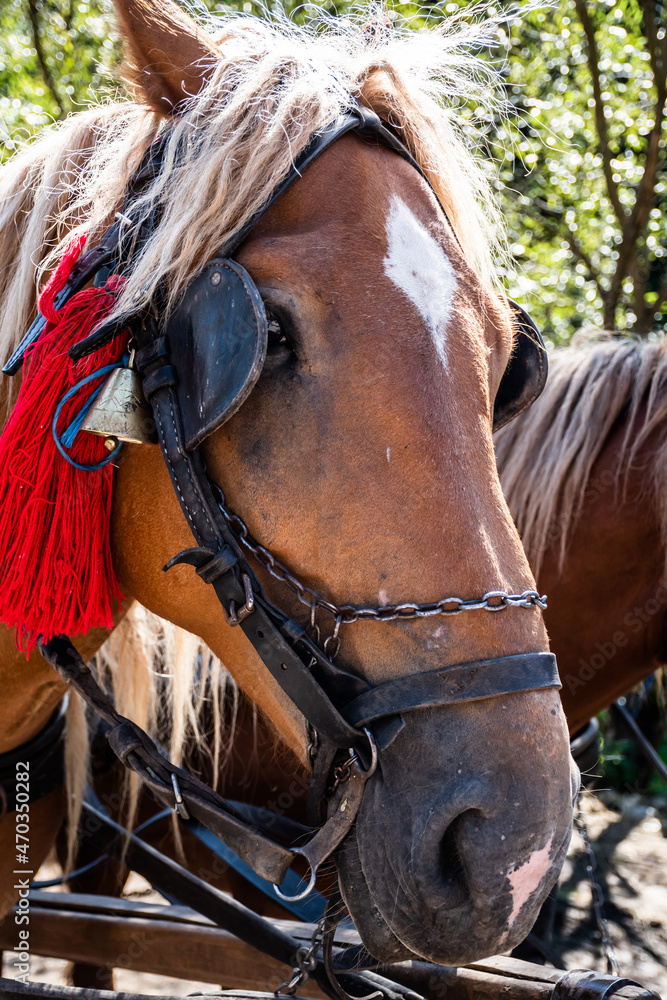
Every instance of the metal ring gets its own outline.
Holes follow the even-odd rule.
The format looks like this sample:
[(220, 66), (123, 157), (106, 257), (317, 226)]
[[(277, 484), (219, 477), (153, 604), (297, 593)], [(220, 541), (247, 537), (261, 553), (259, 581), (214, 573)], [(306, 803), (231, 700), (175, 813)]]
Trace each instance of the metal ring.
[(367, 737), (369, 742), (371, 754), (371, 761), (368, 768), (364, 769), (358, 755), (354, 749), (350, 747), (349, 751), (351, 756), (366, 778), (370, 778), (374, 774), (377, 767), (378, 759), (378, 750), (376, 742), (372, 734), (369, 729), (364, 727), (363, 730)]
[(308, 862), (311, 873), (309, 882), (306, 888), (300, 893), (293, 896), (289, 896), (284, 893), (278, 885), (273, 885), (274, 891), (278, 898), (286, 902), (296, 902), (304, 899), (314, 890), (317, 874), (317, 869), (313, 870), (308, 859), (302, 850), (298, 848), (292, 848), (292, 853), (302, 855)]

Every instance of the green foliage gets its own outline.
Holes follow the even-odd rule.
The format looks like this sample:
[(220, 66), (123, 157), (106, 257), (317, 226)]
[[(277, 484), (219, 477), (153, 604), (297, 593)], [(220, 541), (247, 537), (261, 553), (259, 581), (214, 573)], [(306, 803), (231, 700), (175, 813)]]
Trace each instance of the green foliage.
[(110, 62), (114, 54), (114, 40), (109, 33), (108, 19), (100, 0), (4, 0), (0, 6), (0, 155), (5, 159), (13, 150), (15, 145), (53, 120), (77, 110), (115, 90), (112, 79), (100, 66)]
[[(662, 329), (667, 315), (667, 259), (666, 166), (662, 134), (667, 46), (662, 0), (567, 0), (535, 11), (530, 0), (500, 2), (511, 15), (495, 51), (484, 55), (495, 64), (512, 114), (508, 117), (465, 106), (458, 109), (462, 122), (482, 135), (507, 222), (515, 265), (505, 275), (513, 296), (525, 303), (553, 342), (566, 342), (581, 325), (592, 323), (640, 333)], [(10, 154), (15, 142), (95, 98), (115, 92), (112, 66), (117, 53), (100, 0), (0, 0), (0, 158)], [(471, 5), (465, 0), (454, 0), (443, 7), (390, 3), (387, 11), (411, 15), (415, 28)], [(334, 13), (345, 14), (349, 0), (325, 0), (305, 5), (287, 0), (283, 7), (299, 21), (319, 5)], [(214, 11), (242, 10), (259, 14), (278, 0), (262, 5), (256, 1), (206, 2)]]
[(614, 739), (604, 738), (602, 742), (601, 765), (602, 778), (599, 783), (602, 788), (611, 788), (620, 793), (625, 793), (637, 789), (637, 765), (634, 745), (630, 739)]
[[(644, 756), (633, 741), (614, 723), (609, 710), (605, 710), (598, 715), (601, 734), (601, 747), (600, 760), (602, 777), (598, 784), (603, 788), (611, 788), (620, 793), (635, 792), (647, 793), (652, 796), (667, 796), (667, 784), (652, 766), (648, 764)], [(656, 750), (667, 764), (667, 729), (664, 724), (664, 706), (660, 702), (652, 704), (652, 710), (660, 720), (660, 738)], [(640, 719), (640, 725), (645, 720)]]
[[(663, 326), (663, 314), (654, 308), (665, 298), (667, 271), (667, 223), (664, 211), (666, 168), (662, 138), (655, 177), (644, 177), (652, 131), (661, 137), (664, 100), (664, 25), (660, 7), (634, 0), (602, 0), (593, 4), (581, 0), (544, 11), (536, 11), (511, 24), (509, 57), (504, 74), (511, 102), (521, 122), (518, 132), (500, 128), (493, 146), (502, 165), (503, 202), (520, 273), (516, 282), (524, 300), (532, 297), (540, 320), (555, 341), (567, 340), (583, 322), (644, 333)], [(626, 267), (619, 269), (623, 225), (632, 211), (642, 181), (649, 198), (646, 219), (632, 243), (632, 253)], [(655, 38), (650, 46), (644, 19), (650, 14)], [(620, 287), (610, 294), (614, 281)]]

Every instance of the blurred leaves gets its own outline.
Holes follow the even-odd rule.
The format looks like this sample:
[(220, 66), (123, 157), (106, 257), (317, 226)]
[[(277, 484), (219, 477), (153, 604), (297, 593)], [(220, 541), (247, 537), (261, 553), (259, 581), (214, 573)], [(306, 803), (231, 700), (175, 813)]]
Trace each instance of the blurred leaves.
[[(496, 116), (472, 106), (457, 109), (465, 129), (481, 136), (481, 151), (494, 178), (506, 218), (514, 262), (504, 274), (513, 296), (526, 304), (553, 343), (566, 342), (580, 326), (591, 323), (641, 333), (662, 329), (667, 317), (667, 177), (662, 120), (667, 59), (666, 12), (661, 0), (567, 0), (535, 10), (527, 0), (497, 4), (510, 18), (500, 33), (498, 50), (483, 54), (495, 65), (512, 115)], [(0, 0), (0, 157), (10, 155), (14, 145), (47, 123), (116, 90), (111, 68), (119, 53), (100, 0)], [(412, 15), (415, 28), (470, 6), (465, 0), (455, 0), (444, 5), (389, 4), (389, 10)], [(218, 3), (208, 0), (209, 10), (262, 13), (259, 3)], [(289, 0), (285, 8), (300, 20), (314, 7)], [(348, 8), (346, 0), (325, 3), (326, 9), (343, 15)]]
[[(567, 340), (584, 322), (643, 333), (663, 327), (663, 315), (657, 307), (667, 292), (667, 225), (664, 212), (666, 169), (661, 115), (664, 102), (664, 12), (661, 5), (633, 0), (576, 0), (545, 11), (536, 11), (513, 23), (509, 33), (510, 53), (503, 73), (509, 99), (518, 114), (519, 132), (500, 128), (491, 142), (501, 169), (502, 195), (519, 272), (516, 281), (518, 296), (531, 304), (542, 325), (554, 341)], [(633, 210), (644, 178), (645, 220), (624, 246), (624, 227), (631, 228)], [(650, 142), (654, 141), (655, 174), (645, 178)], [(647, 11), (650, 17), (652, 46), (646, 36)], [(591, 39), (594, 43), (594, 63), (590, 65)]]
[(50, 121), (82, 108), (92, 100), (114, 92), (113, 82), (102, 66), (111, 62), (116, 44), (109, 31), (109, 21), (99, 0), (0, 0), (0, 154), (4, 158), (13, 151), (14, 146)]

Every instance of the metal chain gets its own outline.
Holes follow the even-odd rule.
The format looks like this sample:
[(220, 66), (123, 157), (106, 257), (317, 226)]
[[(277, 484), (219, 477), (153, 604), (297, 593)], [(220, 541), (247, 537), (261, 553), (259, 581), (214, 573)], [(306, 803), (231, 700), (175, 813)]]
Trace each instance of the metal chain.
[(278, 986), (274, 992), (274, 997), (287, 996), (294, 996), (297, 989), (305, 984), (317, 967), (317, 951), (321, 946), (325, 922), (323, 918), (314, 930), (309, 948), (302, 946), (297, 949), (295, 958), (296, 964), (292, 971), (292, 978)]
[(214, 486), (219, 496), (218, 507), (241, 545), (265, 568), (272, 577), (286, 585), (295, 592), (300, 602), (311, 610), (310, 627), (317, 628), (314, 622), (314, 609), (318, 607), (326, 611), (336, 619), (334, 634), (330, 637), (335, 647), (340, 625), (353, 623), (362, 620), (371, 620), (387, 622), (399, 619), (410, 619), (457, 615), (463, 612), (481, 610), (496, 612), (511, 606), (529, 608), (536, 607), (542, 610), (547, 608), (547, 597), (533, 590), (527, 590), (520, 594), (512, 594), (499, 590), (488, 591), (481, 598), (465, 600), (459, 597), (447, 597), (435, 602), (421, 604), (409, 603), (360, 608), (349, 605), (337, 606), (321, 597), (318, 593), (299, 580), (267, 549), (252, 537), (243, 519), (226, 507), (224, 495), (219, 487)]
[(583, 841), (587, 857), (586, 866), (586, 871), (591, 890), (591, 898), (593, 911), (601, 940), (601, 951), (606, 963), (607, 973), (616, 976), (620, 976), (620, 966), (611, 937), (608, 924), (604, 912), (604, 898), (602, 890), (595, 878), (595, 871), (597, 867), (596, 857), (588, 836), (587, 826), (581, 808), (581, 793), (577, 800), (574, 817), (575, 825)]

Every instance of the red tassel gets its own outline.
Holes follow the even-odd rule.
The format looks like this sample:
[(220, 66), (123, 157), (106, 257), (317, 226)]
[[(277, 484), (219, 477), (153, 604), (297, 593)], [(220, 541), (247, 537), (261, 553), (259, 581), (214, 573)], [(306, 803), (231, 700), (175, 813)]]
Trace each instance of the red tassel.
[[(93, 627), (112, 628), (112, 614), (123, 599), (112, 564), (109, 537), (113, 474), (111, 464), (97, 471), (78, 471), (60, 455), (53, 440), (51, 426), (56, 407), (68, 389), (92, 372), (119, 359), (126, 347), (127, 331), (93, 354), (74, 363), (66, 354), (70, 347), (91, 333), (112, 309), (119, 278), (112, 275), (104, 288), (88, 288), (77, 293), (57, 312), (53, 305), (54, 296), (64, 286), (85, 243), (85, 236), (73, 240), (40, 296), (39, 309), (49, 322), (39, 340), (26, 354), (24, 380), (14, 410), (0, 438), (0, 620), (16, 628), (17, 645), (29, 652), (40, 635), (46, 640), (57, 634), (85, 634)], [(80, 464), (96, 464), (107, 455), (102, 438), (81, 431), (69, 453)], [(57, 426), (64, 431), (100, 382), (93, 381), (64, 406)]]

